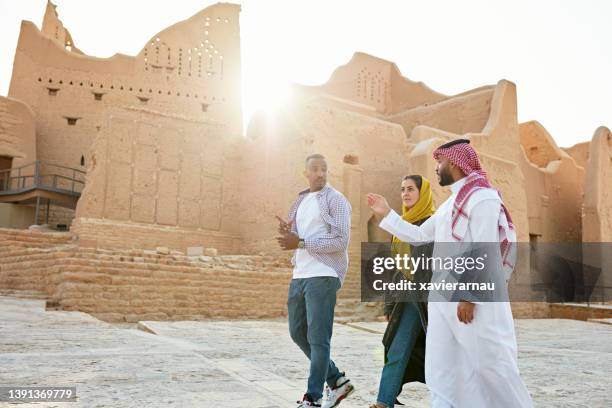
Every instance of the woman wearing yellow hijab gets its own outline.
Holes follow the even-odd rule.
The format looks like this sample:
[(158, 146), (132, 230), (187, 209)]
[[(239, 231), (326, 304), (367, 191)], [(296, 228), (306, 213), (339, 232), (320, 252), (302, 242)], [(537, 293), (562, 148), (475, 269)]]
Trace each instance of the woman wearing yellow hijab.
[[(419, 225), (429, 218), (435, 212), (430, 184), (428, 179), (418, 175), (409, 175), (404, 178), (401, 185), (402, 211), (402, 218), (409, 223)], [(397, 254), (410, 256), (410, 245), (393, 236), (392, 241), (392, 250), (394, 255)]]
[[(398, 403), (397, 398), (404, 384), (409, 382), (416, 381), (424, 383), (425, 334), (427, 322), (427, 311), (426, 298), (418, 301), (394, 301), (387, 299), (385, 303), (385, 315), (389, 323), (383, 338), (383, 343), (385, 347), (385, 364), (382, 372), (377, 400), (370, 408), (383, 408), (392, 407)], [(426, 221), (435, 211), (430, 184), (429, 180), (419, 175), (408, 175), (401, 182), (402, 214), (403, 219), (413, 224), (419, 225)], [(393, 236), (391, 248), (394, 256), (397, 254), (415, 257), (431, 257), (433, 249), (433, 243), (414, 247)], [(420, 270), (413, 274), (409, 271), (395, 272), (394, 281), (403, 278), (421, 281), (430, 281), (431, 271)]]

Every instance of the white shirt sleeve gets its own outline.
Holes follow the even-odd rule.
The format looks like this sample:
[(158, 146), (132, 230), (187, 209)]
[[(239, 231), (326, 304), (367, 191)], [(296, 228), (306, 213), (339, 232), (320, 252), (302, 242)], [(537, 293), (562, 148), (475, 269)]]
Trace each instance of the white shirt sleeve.
[(403, 241), (416, 246), (421, 245), (434, 240), (435, 234), (435, 213), (421, 225), (419, 226), (409, 223), (404, 220), (392, 209), (387, 216), (380, 222), (379, 227), (397, 237)]

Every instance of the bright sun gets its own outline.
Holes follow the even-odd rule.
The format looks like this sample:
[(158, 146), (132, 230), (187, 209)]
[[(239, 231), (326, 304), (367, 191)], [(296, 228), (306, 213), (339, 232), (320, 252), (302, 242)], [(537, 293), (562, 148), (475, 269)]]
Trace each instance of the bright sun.
[(244, 79), (243, 86), (243, 113), (245, 129), (247, 129), (248, 124), (255, 113), (261, 111), (269, 115), (279, 114), (291, 98), (291, 87), (290, 83), (282, 78), (275, 78), (268, 76), (261, 76), (253, 75)]

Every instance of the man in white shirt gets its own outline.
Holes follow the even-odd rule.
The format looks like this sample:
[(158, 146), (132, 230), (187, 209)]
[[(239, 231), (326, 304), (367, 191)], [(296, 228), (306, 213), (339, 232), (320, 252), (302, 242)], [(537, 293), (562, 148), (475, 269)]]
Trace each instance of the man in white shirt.
[[(429, 322), (426, 343), (425, 373), (434, 408), (520, 408), (532, 406), (531, 398), (520, 377), (517, 364), (517, 347), (511, 310), (509, 302), (455, 302), (443, 301), (434, 290), (430, 295), (428, 306)], [(511, 218), (498, 192), (491, 187), (481, 166), (477, 154), (466, 139), (459, 139), (440, 146), (433, 154), (438, 163), (436, 171), (441, 186), (451, 185), (452, 194), (425, 223), (419, 226), (409, 224), (390, 208), (383, 196), (368, 193), (368, 204), (381, 221), (380, 227), (410, 244), (417, 245), (427, 242), (435, 241), (433, 258), (445, 255), (452, 243), (458, 248), (473, 242), (499, 243), (493, 256), (500, 271), (508, 277), (514, 267), (512, 259), (516, 235)], [(441, 282), (454, 273), (434, 267), (432, 282)]]
[[(327, 184), (327, 162), (321, 154), (314, 154), (307, 157), (304, 175), (311, 186), (299, 194), (289, 213), (287, 222), (279, 218), (279, 231), (282, 235), (277, 239), (283, 250), (295, 250), (292, 261), (294, 268), (288, 295), (288, 313), (290, 334), (293, 340), (310, 360), (310, 370), (307, 391), (298, 403), (298, 407), (316, 407), (333, 408), (353, 392), (354, 388), (349, 379), (338, 369), (330, 358), (330, 348), (337, 292), (340, 288), (348, 268), (348, 247), (350, 232), (351, 206), (347, 199), (339, 192)], [(327, 382), (325, 402), (322, 399), (324, 382)]]

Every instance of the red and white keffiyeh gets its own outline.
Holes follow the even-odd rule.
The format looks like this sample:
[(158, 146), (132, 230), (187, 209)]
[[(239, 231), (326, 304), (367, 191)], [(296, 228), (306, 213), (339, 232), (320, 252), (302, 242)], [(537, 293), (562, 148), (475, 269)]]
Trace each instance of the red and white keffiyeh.
[[(469, 143), (469, 139), (441, 146), (433, 152), (433, 156), (436, 160), (440, 157), (445, 157), (453, 164), (460, 168), (466, 175), (466, 182), (459, 191), (455, 200), (452, 213), (452, 237), (458, 241), (463, 241), (467, 232), (469, 217), (468, 202), (476, 191), (487, 188), (493, 188), (487, 178), (486, 173), (482, 168), (477, 153)], [(500, 246), (503, 266), (511, 272), (514, 267), (516, 252), (515, 254), (516, 231), (509, 212), (502, 200), (498, 225)], [(501, 201), (501, 194), (496, 190), (499, 196)]]

